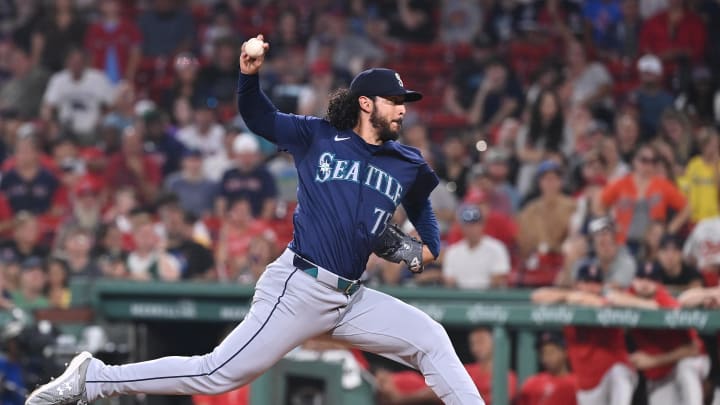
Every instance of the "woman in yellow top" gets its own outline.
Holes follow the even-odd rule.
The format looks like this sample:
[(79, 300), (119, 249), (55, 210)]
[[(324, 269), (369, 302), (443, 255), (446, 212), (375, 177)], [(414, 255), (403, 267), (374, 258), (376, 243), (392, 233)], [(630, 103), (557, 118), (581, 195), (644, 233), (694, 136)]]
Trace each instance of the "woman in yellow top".
[(684, 175), (678, 179), (678, 185), (687, 197), (691, 210), (691, 222), (696, 223), (703, 219), (720, 215), (720, 137), (714, 127), (704, 127), (700, 129), (699, 140), (701, 154), (692, 158), (688, 163)]

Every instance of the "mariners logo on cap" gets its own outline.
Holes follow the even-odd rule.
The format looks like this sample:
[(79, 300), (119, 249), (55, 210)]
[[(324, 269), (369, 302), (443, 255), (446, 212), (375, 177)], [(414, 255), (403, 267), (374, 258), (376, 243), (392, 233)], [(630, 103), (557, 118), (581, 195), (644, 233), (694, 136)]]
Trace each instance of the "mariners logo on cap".
[(395, 76), (398, 82), (401, 87), (404, 87), (403, 81), (401, 79), (399, 73), (397, 73), (396, 71)]

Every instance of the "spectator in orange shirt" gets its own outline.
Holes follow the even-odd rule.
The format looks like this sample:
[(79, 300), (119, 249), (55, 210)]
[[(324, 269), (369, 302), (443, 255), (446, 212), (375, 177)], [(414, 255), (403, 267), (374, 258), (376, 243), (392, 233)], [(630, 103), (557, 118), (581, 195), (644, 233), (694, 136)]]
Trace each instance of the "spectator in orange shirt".
[(561, 333), (555, 332), (546, 332), (541, 335), (539, 343), (540, 360), (544, 371), (533, 376), (526, 380), (521, 389), (518, 399), (517, 405), (577, 405), (576, 399), (577, 383), (574, 375), (570, 373), (567, 361), (566, 345)]
[(689, 218), (690, 208), (685, 198), (676, 186), (666, 179), (658, 175), (657, 163), (658, 159), (658, 154), (654, 148), (648, 145), (643, 145), (638, 148), (633, 160), (633, 172), (607, 185), (600, 195), (599, 202), (602, 211), (611, 210), (616, 220), (617, 232), (617, 238), (619, 242), (627, 243), (630, 248), (637, 248), (642, 241), (650, 225), (654, 221), (667, 222), (669, 210), (674, 210), (676, 214), (667, 224), (667, 232), (673, 234), (679, 231)]

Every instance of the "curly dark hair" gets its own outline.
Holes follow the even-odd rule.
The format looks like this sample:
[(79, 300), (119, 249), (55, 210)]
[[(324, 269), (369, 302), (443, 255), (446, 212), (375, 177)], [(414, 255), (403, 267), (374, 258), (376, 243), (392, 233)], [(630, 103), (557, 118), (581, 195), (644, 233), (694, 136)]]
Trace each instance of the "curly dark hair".
[(349, 89), (339, 89), (331, 94), (326, 118), (330, 123), (333, 126), (339, 130), (346, 130), (354, 128), (357, 124), (360, 110), (358, 101), (356, 96), (350, 93)]

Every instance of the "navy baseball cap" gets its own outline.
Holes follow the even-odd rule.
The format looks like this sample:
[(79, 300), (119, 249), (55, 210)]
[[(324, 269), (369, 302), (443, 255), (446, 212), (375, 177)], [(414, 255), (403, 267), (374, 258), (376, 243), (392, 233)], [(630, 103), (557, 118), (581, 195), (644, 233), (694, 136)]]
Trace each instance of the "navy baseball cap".
[(595, 261), (588, 261), (583, 263), (578, 270), (576, 277), (576, 281), (603, 283), (603, 276), (602, 271), (599, 267)]
[(659, 248), (662, 249), (670, 248), (671, 247), (678, 250), (683, 250), (683, 245), (679, 238), (671, 234), (665, 234), (661, 239), (659, 244)]
[(564, 348), (566, 347), (565, 339), (562, 333), (558, 331), (543, 331), (537, 340), (537, 347), (540, 348), (547, 344), (553, 344), (559, 347)]
[(372, 68), (359, 73), (352, 81), (349, 89), (352, 94), (359, 96), (404, 96), (405, 102), (413, 102), (422, 99), (422, 94), (416, 91), (406, 89), (398, 73), (393, 70), (385, 68)]
[(661, 282), (663, 278), (663, 272), (658, 263), (656, 262), (646, 262), (648, 263), (638, 265), (635, 276), (636, 278), (649, 279), (655, 281)]

